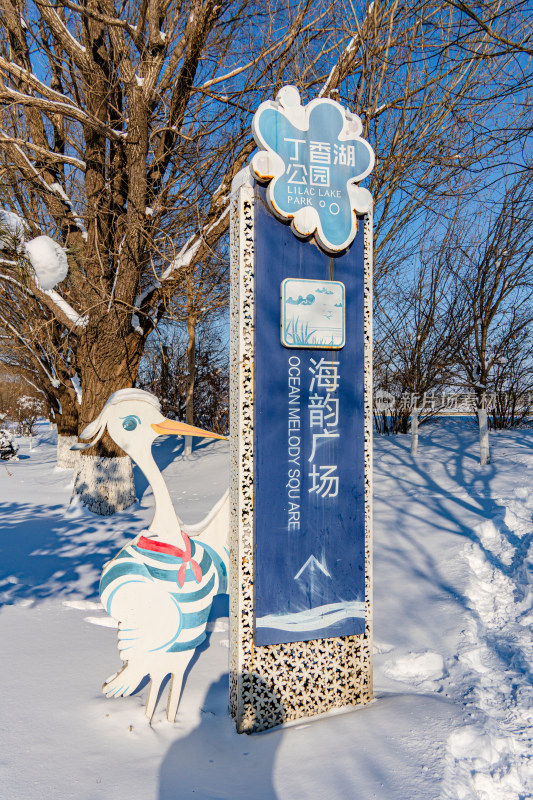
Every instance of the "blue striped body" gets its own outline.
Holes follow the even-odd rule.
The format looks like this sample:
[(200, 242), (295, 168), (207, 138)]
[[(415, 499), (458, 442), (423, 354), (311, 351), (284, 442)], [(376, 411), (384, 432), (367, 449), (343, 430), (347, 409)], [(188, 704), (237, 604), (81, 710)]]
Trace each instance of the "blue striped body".
[(197, 581), (190, 563), (187, 564), (183, 586), (178, 583), (178, 572), (184, 560), (176, 555), (146, 549), (136, 544), (129, 544), (120, 551), (114, 559), (105, 565), (100, 582), (100, 596), (106, 611), (120, 622), (119, 649), (125, 652), (123, 658), (128, 659), (128, 651), (172, 653), (195, 649), (206, 639), (206, 626), (214, 595), (227, 593), (227, 549), (221, 557), (211, 546), (191, 539), (191, 557), (201, 566), (201, 579)]

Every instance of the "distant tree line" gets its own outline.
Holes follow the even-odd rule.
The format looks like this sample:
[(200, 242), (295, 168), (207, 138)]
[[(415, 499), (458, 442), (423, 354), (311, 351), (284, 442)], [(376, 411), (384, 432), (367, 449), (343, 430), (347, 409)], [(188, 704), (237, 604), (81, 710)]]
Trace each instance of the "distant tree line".
[[(137, 377), (137, 386), (153, 393), (160, 398), (163, 414), (169, 418), (184, 419), (186, 415), (191, 384), (189, 372), (190, 366), (189, 342), (184, 329), (170, 326), (156, 337), (151, 337), (146, 346), (141, 360)], [(229, 434), (229, 373), (227, 340), (221, 332), (207, 323), (197, 327), (194, 352), (193, 413), (192, 424), (217, 433)]]
[[(475, 393), (477, 416), (485, 420), (488, 393), (498, 398), (488, 412), (487, 420), (496, 428), (505, 428), (529, 419), (531, 411), (529, 397), (533, 389), (533, 345), (531, 336), (533, 325), (533, 220), (530, 209), (532, 177), (528, 169), (507, 182), (502, 198), (491, 204), (463, 204), (439, 231), (425, 233), (408, 274), (391, 271), (376, 305), (375, 388), (398, 398), (406, 392), (421, 397), (426, 393), (465, 390)], [(388, 433), (407, 432), (413, 417), (412, 409), (398, 403), (395, 412), (375, 411), (378, 431)], [(428, 407), (420, 410), (421, 421), (435, 413)]]

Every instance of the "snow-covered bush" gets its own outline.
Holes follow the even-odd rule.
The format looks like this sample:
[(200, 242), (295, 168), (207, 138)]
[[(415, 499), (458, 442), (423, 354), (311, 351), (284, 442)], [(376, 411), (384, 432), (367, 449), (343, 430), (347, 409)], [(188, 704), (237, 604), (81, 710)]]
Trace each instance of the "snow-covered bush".
[(0, 250), (19, 251), (23, 246), (23, 242), (27, 230), (27, 226), (23, 219), (16, 214), (10, 211), (4, 209), (0, 209)]
[(43, 413), (43, 403), (38, 398), (27, 396), (23, 396), (18, 399), (15, 409), (15, 417), (17, 425), (16, 429), (17, 435), (28, 436), (32, 436), (35, 431), (35, 427), (37, 420)]
[(7, 429), (0, 427), (0, 460), (11, 460), (17, 458), (18, 447), (15, 443), (11, 434)]

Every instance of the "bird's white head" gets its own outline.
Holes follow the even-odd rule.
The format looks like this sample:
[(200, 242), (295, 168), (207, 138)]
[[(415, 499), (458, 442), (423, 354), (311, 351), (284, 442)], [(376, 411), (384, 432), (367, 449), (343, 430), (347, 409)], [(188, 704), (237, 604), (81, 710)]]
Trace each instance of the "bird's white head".
[(80, 439), (91, 441), (74, 445), (72, 449), (83, 450), (93, 446), (103, 435), (106, 429), (113, 440), (119, 447), (138, 463), (142, 463), (144, 456), (157, 436), (167, 434), (225, 439), (226, 437), (166, 418), (161, 414), (159, 400), (151, 393), (138, 389), (123, 389), (114, 393), (109, 397), (97, 418), (84, 429), (80, 435)]

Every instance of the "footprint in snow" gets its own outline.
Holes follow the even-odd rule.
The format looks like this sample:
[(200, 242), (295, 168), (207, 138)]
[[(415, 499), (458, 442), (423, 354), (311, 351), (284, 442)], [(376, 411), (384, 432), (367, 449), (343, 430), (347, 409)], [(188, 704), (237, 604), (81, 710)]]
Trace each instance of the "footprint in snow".
[(442, 656), (438, 653), (426, 650), (421, 652), (412, 652), (402, 655), (390, 660), (384, 667), (385, 674), (389, 677), (402, 682), (417, 685), (430, 684), (431, 682), (439, 680), (445, 676), (446, 672)]
[(374, 640), (373, 643), (373, 653), (376, 655), (384, 654), (389, 652), (394, 649), (394, 645), (392, 645)]

